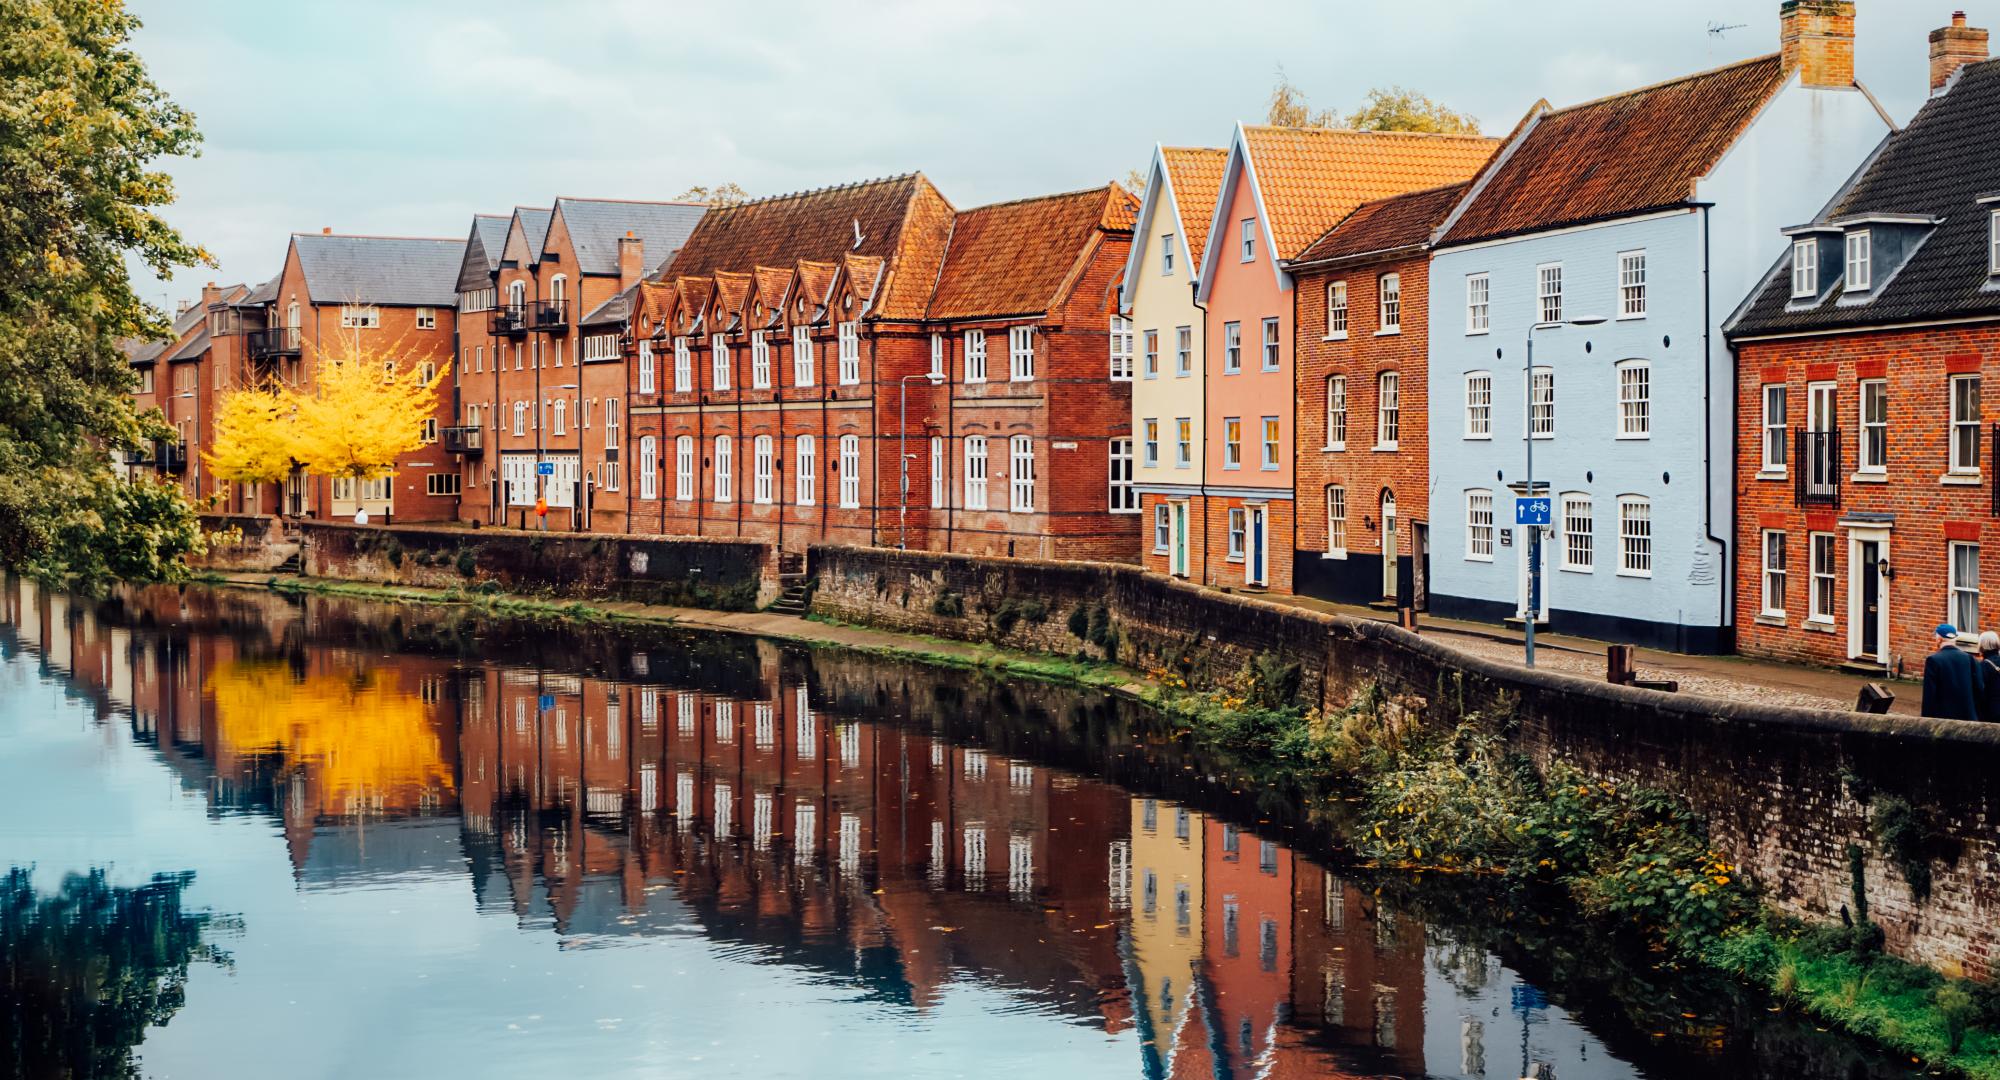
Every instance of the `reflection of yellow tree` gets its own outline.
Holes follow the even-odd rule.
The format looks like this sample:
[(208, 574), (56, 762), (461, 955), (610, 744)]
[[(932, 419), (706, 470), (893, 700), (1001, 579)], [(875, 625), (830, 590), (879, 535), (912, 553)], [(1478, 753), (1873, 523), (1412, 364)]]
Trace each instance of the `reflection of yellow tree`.
[(219, 667), (209, 677), (207, 691), (214, 702), (220, 751), (236, 755), (282, 753), (289, 764), (303, 766), (317, 779), (323, 806), (338, 810), (352, 801), (371, 802), (378, 796), (385, 809), (411, 809), (426, 791), (451, 791), (454, 782), (436, 731), (426, 720), (424, 704), (417, 696), (401, 692), (382, 671), (357, 672), (351, 677), (319, 674), (298, 681), (284, 663), (242, 661)]

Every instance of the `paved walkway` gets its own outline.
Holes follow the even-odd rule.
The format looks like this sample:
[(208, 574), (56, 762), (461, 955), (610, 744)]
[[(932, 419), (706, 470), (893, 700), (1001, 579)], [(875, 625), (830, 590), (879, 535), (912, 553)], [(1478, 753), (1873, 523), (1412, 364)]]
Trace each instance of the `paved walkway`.
[[(1896, 695), (1892, 712), (1917, 716), (1920, 708), (1920, 684), (1907, 680), (1871, 679), (1823, 668), (1761, 661), (1732, 656), (1699, 656), (1635, 649), (1633, 658), (1641, 678), (1677, 681), (1681, 691), (1785, 705), (1852, 710), (1862, 685), (1875, 680)], [(1419, 632), (1484, 658), (1523, 665), (1524, 633), (1510, 627), (1425, 616), (1420, 619)], [(1607, 642), (1560, 634), (1537, 633), (1537, 667), (1595, 679), (1605, 678)], [(1394, 622), (1394, 613), (1359, 605), (1337, 604), (1305, 597), (1262, 594), (1259, 599), (1323, 612)]]

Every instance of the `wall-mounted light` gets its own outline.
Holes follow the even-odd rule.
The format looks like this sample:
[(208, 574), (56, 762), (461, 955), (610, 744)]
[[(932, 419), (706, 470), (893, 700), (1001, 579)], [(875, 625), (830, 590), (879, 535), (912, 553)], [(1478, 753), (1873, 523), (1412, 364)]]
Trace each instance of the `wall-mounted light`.
[(1893, 580), (1894, 576), (1894, 571), (1889, 559), (1885, 558), (1878, 561), (1877, 567), (1881, 577), (1887, 580)]

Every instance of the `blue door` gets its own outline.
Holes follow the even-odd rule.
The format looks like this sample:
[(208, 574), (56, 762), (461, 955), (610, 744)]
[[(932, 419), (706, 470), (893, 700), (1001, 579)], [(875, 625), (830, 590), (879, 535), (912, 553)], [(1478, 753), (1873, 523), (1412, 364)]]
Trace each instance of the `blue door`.
[(1253, 506), (1248, 508), (1250, 520), (1250, 582), (1259, 585), (1266, 584), (1266, 508), (1262, 506)]

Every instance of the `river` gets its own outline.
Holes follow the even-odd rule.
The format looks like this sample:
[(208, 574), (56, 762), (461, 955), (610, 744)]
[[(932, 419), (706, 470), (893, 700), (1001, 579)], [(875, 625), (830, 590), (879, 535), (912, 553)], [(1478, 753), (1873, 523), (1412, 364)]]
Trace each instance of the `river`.
[(1516, 911), (1472, 882), (1377, 877), (1341, 857), (1338, 804), (1257, 789), (1233, 763), (1190, 751), (1141, 707), (1099, 694), (728, 635), (486, 619), (467, 611), (196, 587), (131, 590), (92, 602), (9, 579), (0, 581), (0, 859), (11, 871), (1, 903), (0, 1077), (856, 1076), (1597, 1078), (1907, 1076), (1897, 1064), (1715, 983), (1626, 959), (1578, 929), (1562, 910)]

